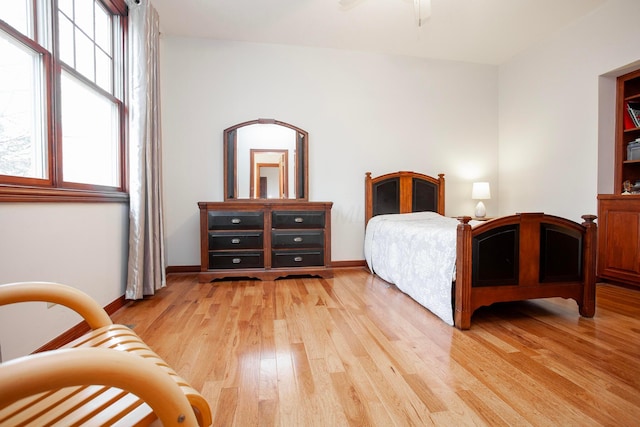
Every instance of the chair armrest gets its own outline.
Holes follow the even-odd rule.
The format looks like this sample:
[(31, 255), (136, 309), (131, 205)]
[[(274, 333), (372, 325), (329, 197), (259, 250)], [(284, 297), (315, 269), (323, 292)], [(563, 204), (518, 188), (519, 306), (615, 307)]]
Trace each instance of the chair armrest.
[(19, 400), (42, 392), (80, 385), (100, 385), (118, 388), (136, 395), (148, 404), (165, 426), (197, 426), (196, 417), (187, 398), (177, 383), (160, 367), (141, 357), (125, 352), (101, 348), (74, 348), (55, 350), (22, 357), (2, 363), (0, 367), (0, 409)]
[(62, 305), (73, 310), (83, 317), (92, 329), (95, 329), (112, 324), (110, 317), (98, 303), (91, 297), (85, 293), (77, 289), (70, 286), (57, 283), (45, 282), (20, 282), (0, 285), (0, 306), (14, 303), (39, 301), (53, 303)]

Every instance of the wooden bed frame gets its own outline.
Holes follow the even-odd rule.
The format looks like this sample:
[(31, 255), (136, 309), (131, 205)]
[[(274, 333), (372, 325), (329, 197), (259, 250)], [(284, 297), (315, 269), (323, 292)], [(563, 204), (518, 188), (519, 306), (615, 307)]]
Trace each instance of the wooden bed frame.
[[(521, 213), (487, 221), (474, 227), (469, 226), (470, 216), (458, 217), (457, 242), (456, 279), (454, 283), (454, 325), (460, 329), (469, 329), (472, 315), (477, 308), (499, 302), (555, 297), (571, 298), (577, 302), (580, 314), (585, 317), (593, 317), (595, 313), (595, 280), (597, 228), (594, 215), (583, 215), (584, 222), (580, 224), (560, 217), (538, 213)], [(444, 215), (444, 174), (439, 174), (438, 178), (407, 171), (401, 171), (372, 178), (370, 171), (365, 174), (365, 226), (372, 216), (382, 214), (433, 211)]]

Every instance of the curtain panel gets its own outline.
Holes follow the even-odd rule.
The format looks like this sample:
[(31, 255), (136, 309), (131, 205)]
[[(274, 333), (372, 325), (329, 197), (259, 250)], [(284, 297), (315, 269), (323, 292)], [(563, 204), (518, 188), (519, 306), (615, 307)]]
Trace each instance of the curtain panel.
[(162, 179), (161, 124), (159, 64), (159, 17), (157, 12), (148, 0), (127, 0), (129, 11), (128, 19), (129, 85), (128, 89), (129, 177), (130, 206), (129, 211), (129, 240), (128, 273), (125, 295), (126, 299), (140, 299), (147, 295), (153, 295), (155, 291), (166, 285), (163, 215)]

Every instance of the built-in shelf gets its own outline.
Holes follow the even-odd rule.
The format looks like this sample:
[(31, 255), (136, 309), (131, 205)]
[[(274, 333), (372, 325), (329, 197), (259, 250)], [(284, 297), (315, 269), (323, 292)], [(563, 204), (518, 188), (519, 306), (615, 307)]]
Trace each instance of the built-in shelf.
[(640, 160), (627, 160), (627, 146), (640, 138), (640, 127), (634, 127), (635, 124), (627, 109), (628, 102), (640, 102), (640, 69), (617, 78), (615, 142), (614, 185), (613, 194), (598, 194), (598, 248), (597, 275), (599, 279), (627, 285), (640, 286), (640, 250), (638, 244), (640, 237), (640, 194), (623, 194), (624, 182), (628, 181), (633, 185), (640, 180)]

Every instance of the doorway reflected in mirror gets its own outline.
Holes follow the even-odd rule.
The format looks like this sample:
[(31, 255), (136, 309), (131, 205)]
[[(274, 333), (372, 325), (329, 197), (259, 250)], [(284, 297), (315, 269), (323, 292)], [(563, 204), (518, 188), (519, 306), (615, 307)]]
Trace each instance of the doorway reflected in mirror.
[(250, 149), (250, 198), (272, 199), (274, 198), (287, 199), (290, 190), (294, 191), (294, 183), (289, 180), (288, 166), (289, 150), (254, 149)]

